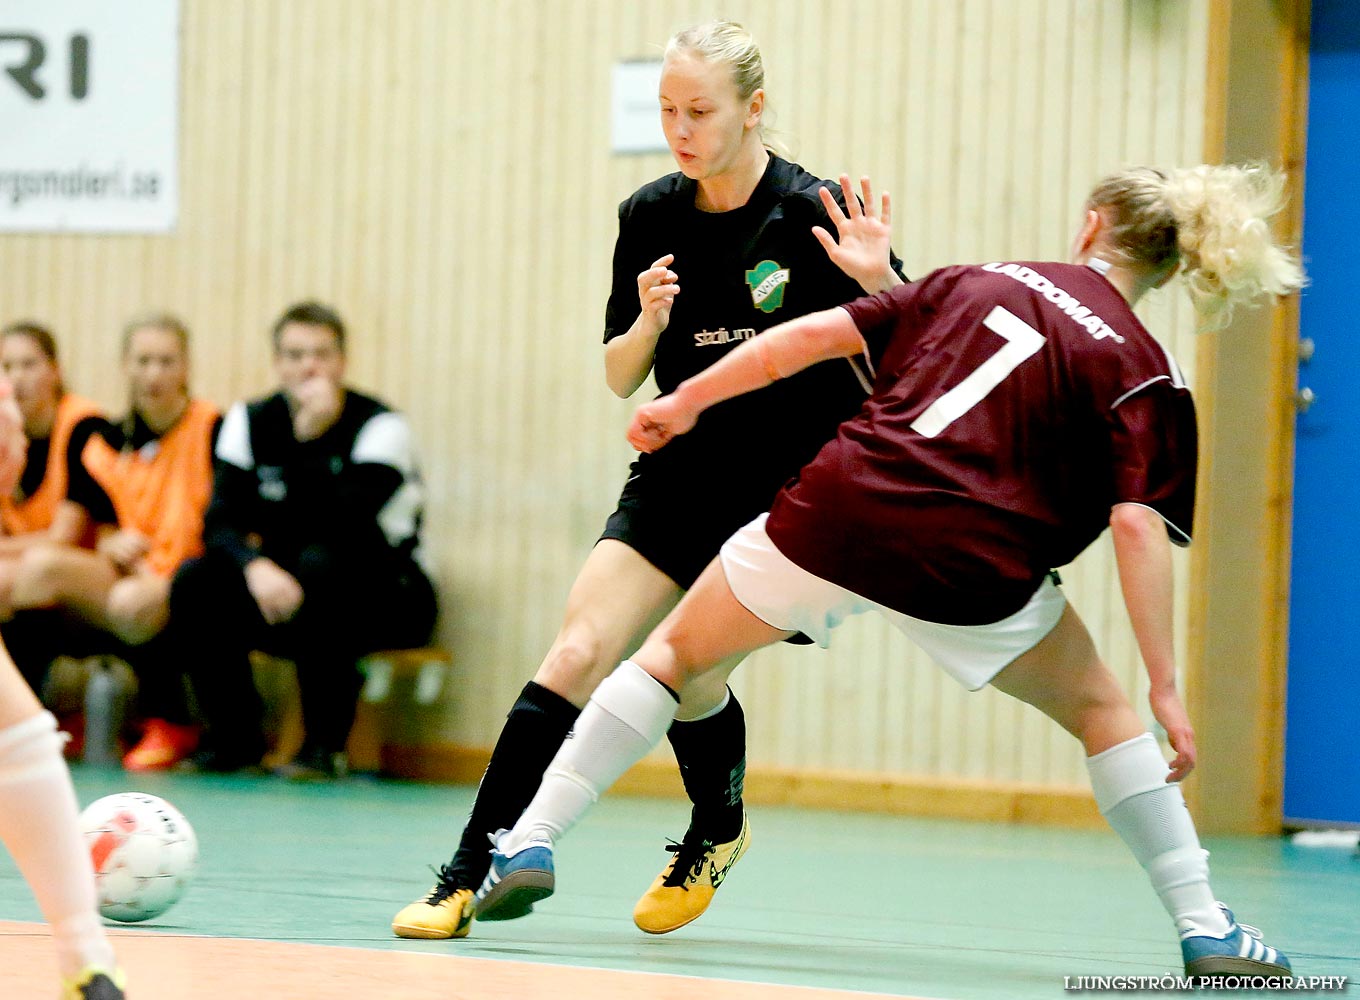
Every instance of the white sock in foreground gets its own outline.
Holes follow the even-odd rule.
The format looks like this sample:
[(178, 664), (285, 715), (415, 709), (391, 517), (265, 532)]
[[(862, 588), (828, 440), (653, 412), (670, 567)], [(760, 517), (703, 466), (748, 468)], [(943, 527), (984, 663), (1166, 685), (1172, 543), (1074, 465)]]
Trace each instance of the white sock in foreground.
[(91, 858), (79, 831), (77, 802), (61, 749), (63, 743), (52, 714), (44, 712), (0, 731), (0, 836), (32, 890), (52, 932), (62, 975), (71, 978), (90, 964), (112, 970), (115, 958), (98, 916)]
[(555, 841), (587, 811), (603, 792), (663, 739), (679, 705), (671, 691), (631, 661), (625, 661), (599, 685), (544, 775), (539, 791), (514, 827), (497, 845), (501, 853), (512, 854), (531, 841)]
[(1154, 888), (1182, 937), (1194, 935), (1225, 936), (1230, 928), (1217, 904), (1208, 881), (1208, 852), (1202, 849), (1179, 785), (1165, 782), (1169, 769), (1152, 734), (1145, 733), (1086, 759), (1099, 810), (1148, 874)]

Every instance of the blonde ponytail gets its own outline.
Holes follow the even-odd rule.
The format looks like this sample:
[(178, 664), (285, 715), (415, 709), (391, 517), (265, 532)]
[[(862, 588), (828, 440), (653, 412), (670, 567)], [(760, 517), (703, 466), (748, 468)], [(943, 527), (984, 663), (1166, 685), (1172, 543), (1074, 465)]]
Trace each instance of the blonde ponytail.
[(1306, 281), (1298, 258), (1276, 243), (1268, 221), (1285, 206), (1285, 176), (1262, 163), (1243, 165), (1200, 166), (1174, 172), (1166, 181), (1166, 196), (1178, 221), (1179, 243), (1188, 291), (1205, 324), (1213, 329), (1227, 324), (1236, 303), (1250, 301), (1263, 294), (1284, 295), (1299, 290)]
[(1117, 258), (1114, 262), (1156, 277), (1183, 263), (1186, 287), (1205, 328), (1219, 328), (1228, 324), (1235, 306), (1264, 294), (1283, 295), (1296, 291), (1307, 282), (1297, 257), (1276, 242), (1268, 221), (1284, 206), (1284, 175), (1259, 162), (1246, 165), (1205, 165), (1167, 172), (1139, 167), (1108, 177), (1093, 190), (1087, 206), (1100, 211), (1110, 225), (1107, 252)]

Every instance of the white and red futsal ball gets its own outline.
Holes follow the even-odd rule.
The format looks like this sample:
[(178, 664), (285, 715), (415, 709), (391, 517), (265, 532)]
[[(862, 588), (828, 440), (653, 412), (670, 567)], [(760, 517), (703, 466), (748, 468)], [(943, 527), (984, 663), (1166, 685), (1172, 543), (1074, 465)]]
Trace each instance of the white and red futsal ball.
[(163, 913), (179, 899), (196, 868), (198, 851), (196, 835), (183, 815), (165, 800), (148, 794), (128, 792), (103, 797), (86, 808), (80, 816), (80, 827), (93, 860), (100, 913), (105, 917), (122, 923), (149, 920)]

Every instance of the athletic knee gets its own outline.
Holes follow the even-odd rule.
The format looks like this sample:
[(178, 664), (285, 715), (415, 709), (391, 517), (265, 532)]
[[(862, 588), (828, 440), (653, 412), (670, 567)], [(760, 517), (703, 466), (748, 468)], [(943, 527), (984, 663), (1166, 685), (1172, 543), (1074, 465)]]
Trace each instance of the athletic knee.
[(550, 649), (534, 679), (538, 683), (581, 706), (599, 684), (617, 664), (606, 660), (604, 644), (595, 631), (584, 626), (563, 630)]
[(663, 624), (647, 640), (632, 658), (653, 676), (676, 692), (683, 692), (693, 689), (694, 693), (689, 698), (701, 697), (704, 687), (702, 679), (716, 666), (704, 659), (692, 643), (687, 642), (683, 633), (670, 630)]
[(110, 628), (122, 641), (130, 645), (139, 645), (148, 641), (162, 630), (168, 618), (168, 608), (165, 596), (138, 580), (124, 580), (114, 585), (109, 594), (107, 612)]
[[(717, 672), (711, 672), (700, 676), (676, 690), (681, 697), (680, 709), (677, 713), (677, 721), (688, 721), (708, 715), (724, 703), (728, 696), (726, 678)], [(668, 680), (661, 679), (668, 686), (672, 686)]]
[(1086, 686), (1074, 694), (1071, 710), (1071, 722), (1067, 726), (1082, 743), (1089, 748), (1119, 741), (1111, 734), (1123, 734), (1132, 723), (1135, 731), (1141, 724), (1128, 698), (1111, 675), (1107, 683)]

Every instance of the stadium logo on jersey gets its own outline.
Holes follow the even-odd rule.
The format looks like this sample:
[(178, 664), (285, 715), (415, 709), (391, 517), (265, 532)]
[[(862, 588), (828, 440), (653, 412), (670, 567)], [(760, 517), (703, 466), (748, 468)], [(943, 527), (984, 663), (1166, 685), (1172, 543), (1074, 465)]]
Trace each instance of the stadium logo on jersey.
[(726, 327), (722, 327), (717, 330), (705, 330), (694, 333), (695, 347), (715, 346), (752, 339), (758, 334), (755, 328), (740, 328), (729, 331)]
[(771, 260), (763, 260), (755, 268), (745, 271), (745, 279), (750, 288), (754, 306), (764, 312), (769, 314), (783, 304), (784, 289), (790, 278), (790, 270)]

